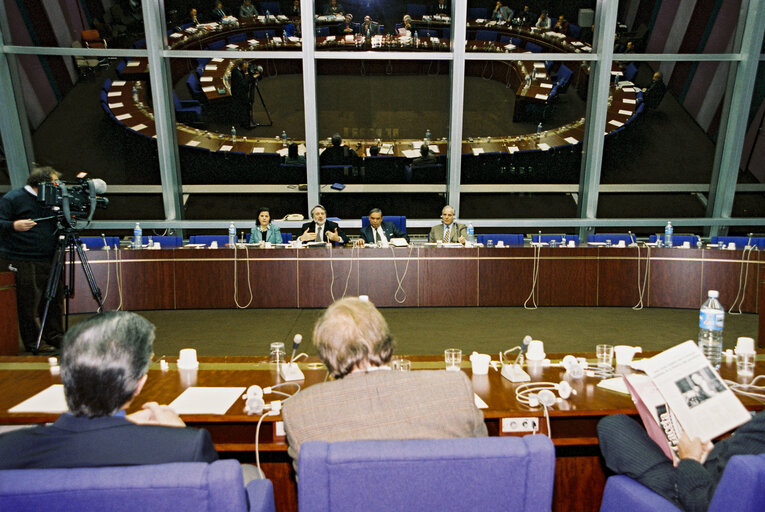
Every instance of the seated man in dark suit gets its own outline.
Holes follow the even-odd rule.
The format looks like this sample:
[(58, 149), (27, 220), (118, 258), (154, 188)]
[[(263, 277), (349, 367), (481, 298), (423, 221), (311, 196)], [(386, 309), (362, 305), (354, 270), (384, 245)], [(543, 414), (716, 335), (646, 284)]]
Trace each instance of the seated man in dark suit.
[(377, 208), (373, 208), (369, 213), (369, 225), (362, 228), (357, 245), (363, 246), (365, 243), (372, 244), (376, 244), (379, 242), (382, 247), (387, 247), (391, 238), (405, 238), (408, 244), (410, 240), (408, 235), (404, 233), (392, 222), (384, 222), (381, 209)]
[(420, 157), (413, 159), (412, 163), (412, 167), (431, 165), (434, 165), (438, 163), (435, 156), (430, 150), (427, 144), (423, 143), (420, 147)]
[(337, 133), (331, 137), (332, 146), (324, 150), (319, 157), (319, 162), (321, 166), (328, 165), (340, 165), (357, 166), (359, 157), (356, 153), (347, 146), (343, 145), (341, 136)]
[(663, 81), (663, 74), (658, 71), (652, 76), (652, 81), (647, 88), (643, 88), (643, 99), (647, 107), (651, 109), (657, 108), (661, 102), (666, 92), (666, 87)]
[(431, 13), (435, 15), (451, 16), (451, 8), (447, 0), (436, 0), (435, 3), (431, 9)]
[(334, 380), (310, 386), (284, 402), (282, 413), (289, 446), (288, 452), (296, 463), (301, 444), (308, 441), (394, 440), (469, 437), (482, 437), (488, 435), (482, 412), (475, 406), (472, 383), (463, 372), (431, 371), (391, 371), (390, 365), (395, 343), (384, 318), (371, 302), (355, 298), (346, 298), (333, 303), (317, 322), (313, 332), (313, 341), (318, 353)]
[(344, 15), (345, 11), (342, 5), (337, 2), (337, 0), (330, 0), (329, 4), (326, 4), (323, 10), (323, 15)]
[(189, 16), (184, 20), (184, 24), (186, 24), (190, 23), (195, 27), (201, 24), (202, 22), (198, 16), (198, 13), (196, 8), (191, 8), (189, 12)]
[(379, 35), (379, 24), (371, 19), (370, 15), (366, 15), (363, 22), (360, 27), (359, 32), (362, 35), (367, 38), (370, 38), (375, 35)]
[(127, 416), (125, 412), (145, 384), (152, 353), (154, 326), (144, 318), (130, 312), (106, 312), (76, 324), (65, 334), (61, 359), (61, 379), (69, 412), (62, 414), (54, 424), (16, 430), (0, 436), (0, 469), (87, 467), (152, 464), (176, 462), (211, 462), (219, 459), (207, 430), (187, 427), (174, 411), (167, 406), (151, 402), (143, 405), (143, 410)]
[(212, 11), (212, 15), (214, 20), (217, 21), (221, 21), (224, 17), (228, 16), (227, 15), (223, 8), (223, 3), (219, 1), (215, 3), (215, 7)]
[(601, 451), (607, 466), (615, 472), (629, 476), (683, 509), (688, 511), (707, 510), (728, 461), (735, 455), (754, 455), (765, 453), (765, 412), (760, 412), (739, 428), (730, 436), (712, 445), (697, 438), (690, 439), (684, 431), (678, 442), (678, 454), (680, 461), (676, 466), (650, 437), (642, 426), (626, 415), (613, 415), (604, 417), (598, 424), (598, 435)]
[(349, 238), (339, 227), (337, 223), (327, 220), (326, 209), (321, 205), (317, 205), (310, 211), (313, 221), (303, 224), (301, 229), (302, 233), (298, 238), (301, 242), (332, 242), (346, 244), (349, 242)]

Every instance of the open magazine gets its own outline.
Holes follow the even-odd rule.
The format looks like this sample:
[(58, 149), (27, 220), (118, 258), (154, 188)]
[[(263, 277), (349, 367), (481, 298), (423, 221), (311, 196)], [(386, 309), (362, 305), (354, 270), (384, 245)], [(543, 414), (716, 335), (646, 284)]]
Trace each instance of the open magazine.
[(684, 430), (690, 438), (698, 437), (703, 440), (711, 440), (740, 426), (751, 418), (750, 414), (713, 368), (694, 342), (689, 340), (642, 362), (646, 375), (624, 375), (625, 380), (648, 434), (671, 460), (678, 462), (677, 442)]

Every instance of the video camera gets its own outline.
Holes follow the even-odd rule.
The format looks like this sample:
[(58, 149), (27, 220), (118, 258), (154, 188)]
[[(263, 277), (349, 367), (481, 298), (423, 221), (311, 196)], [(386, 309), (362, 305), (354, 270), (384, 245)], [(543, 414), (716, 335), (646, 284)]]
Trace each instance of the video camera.
[(75, 181), (61, 181), (41, 183), (38, 187), (38, 201), (53, 209), (60, 223), (65, 227), (77, 228), (78, 221), (84, 221), (89, 224), (96, 208), (107, 208), (109, 202), (107, 198), (99, 196), (106, 191), (107, 185), (102, 179), (88, 179), (83, 175)]

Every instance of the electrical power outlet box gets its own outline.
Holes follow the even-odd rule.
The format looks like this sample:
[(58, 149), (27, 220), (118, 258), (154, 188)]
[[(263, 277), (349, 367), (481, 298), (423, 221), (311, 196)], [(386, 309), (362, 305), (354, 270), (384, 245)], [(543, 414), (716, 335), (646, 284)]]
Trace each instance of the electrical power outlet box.
[(503, 433), (530, 432), (539, 431), (539, 418), (535, 417), (513, 417), (511, 418), (502, 418), (501, 423), (501, 429)]
[(284, 423), (281, 421), (277, 421), (274, 426), (275, 430), (275, 436), (280, 437), (285, 437), (286, 433), (284, 427)]

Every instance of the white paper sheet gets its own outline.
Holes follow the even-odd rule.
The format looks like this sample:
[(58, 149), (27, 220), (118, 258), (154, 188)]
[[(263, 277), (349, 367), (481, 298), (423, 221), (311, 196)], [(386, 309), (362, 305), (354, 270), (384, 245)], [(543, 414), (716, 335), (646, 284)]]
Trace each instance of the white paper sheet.
[(213, 64), (208, 64), (205, 66), (205, 70), (211, 70), (209, 71), (216, 70), (217, 70), (217, 65)]
[(546, 151), (550, 149), (550, 147), (548, 144), (544, 143), (539, 143), (538, 146), (542, 151)]
[(482, 148), (472, 148), (472, 150), (473, 154), (477, 156), (478, 155), (484, 153), (484, 149)]
[(543, 100), (547, 100), (548, 99), (548, 95), (544, 94), (536, 94), (535, 97), (537, 99)]
[(624, 125), (624, 123), (615, 120), (611, 120), (610, 122), (609, 120), (609, 124), (614, 125), (612, 126), (620, 127)]
[(135, 67), (140, 65), (140, 62), (138, 61), (129, 61), (126, 65), (126, 67)]
[(228, 409), (242, 396), (246, 389), (245, 387), (189, 387), (168, 405), (178, 414), (225, 414)]
[(417, 158), (421, 155), (420, 154), (419, 150), (403, 150), (402, 152), (405, 157), (408, 158)]
[(135, 131), (139, 131), (147, 127), (145, 124), (139, 124), (132, 127), (130, 128)]
[(200, 82), (211, 82), (213, 81), (213, 77), (206, 76), (202, 76), (200, 79)]
[(114, 97), (121, 96), (122, 94), (122, 92), (116, 91), (112, 91), (107, 94), (108, 97)]
[(207, 86), (202, 88), (203, 92), (215, 92), (216, 90), (217, 89), (213, 86)]
[(617, 112), (622, 115), (627, 115), (631, 116), (633, 113), (633, 111), (629, 110), (625, 110), (621, 109)]
[(573, 137), (566, 137), (564, 140), (571, 144), (576, 144), (580, 141), (579, 140)]
[(519, 148), (516, 146), (508, 146), (507, 148), (509, 153), (513, 153), (519, 151)]
[(626, 98), (622, 100), (624, 104), (625, 103), (630, 104), (635, 104), (636, 102), (636, 100), (632, 99), (628, 99)]
[(185, 145), (195, 147), (199, 145), (201, 141), (197, 140), (190, 140), (192, 141), (188, 141)]
[(474, 401), (477, 408), (482, 409), (487, 409), (488, 405), (481, 397), (474, 393)]
[(214, 58), (209, 62), (214, 62), (219, 63), (217, 62), (222, 62), (225, 60), (222, 58)]
[(234, 147), (231, 145), (222, 145), (219, 149), (219, 151), (229, 151)]
[(128, 113), (114, 117), (118, 120), (124, 120), (132, 117), (132, 115)]
[(113, 81), (112, 83), (112, 87), (120, 87), (124, 86), (126, 82), (124, 81), (118, 80), (120, 81)]
[(56, 384), (49, 387), (8, 410), (11, 413), (27, 413), (31, 412), (50, 413), (60, 414), (68, 410), (66, 403), (62, 384)]
[(108, 105), (110, 109), (120, 108), (124, 106), (125, 105), (121, 102), (117, 102), (119, 103), (109, 103)]
[(263, 147), (253, 147), (252, 152), (253, 153), (263, 153), (265, 152), (265, 148)]
[(540, 84), (539, 84), (541, 88), (552, 89), (553, 85), (554, 84), (548, 83), (542, 83)]

